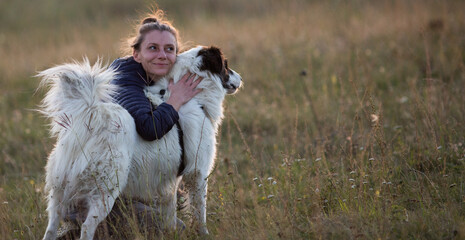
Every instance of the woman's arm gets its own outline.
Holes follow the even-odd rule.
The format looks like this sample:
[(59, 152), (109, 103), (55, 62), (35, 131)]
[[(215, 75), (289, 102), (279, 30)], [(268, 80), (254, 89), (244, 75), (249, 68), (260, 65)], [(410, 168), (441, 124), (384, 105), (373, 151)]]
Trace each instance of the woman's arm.
[(164, 103), (160, 105), (154, 110), (152, 109), (152, 105), (145, 95), (144, 91), (143, 91), (146, 84), (143, 76), (146, 76), (145, 72), (140, 64), (136, 62), (131, 58), (124, 59), (118, 59), (113, 62), (111, 66), (117, 68), (119, 73), (112, 83), (118, 85), (117, 93), (115, 95), (115, 100), (129, 112), (134, 119), (138, 134), (144, 139), (150, 141), (162, 138), (167, 132), (169, 132), (179, 119), (179, 116), (176, 110), (171, 105)]
[(177, 112), (171, 105), (164, 103), (160, 105), (154, 110), (152, 109), (152, 105), (145, 95), (142, 88), (135, 86), (124, 86), (119, 92), (116, 98), (119, 104), (125, 108), (131, 115), (134, 119), (137, 131), (140, 136), (147, 141), (151, 141), (162, 138), (167, 132), (169, 132), (179, 119), (179, 116)]

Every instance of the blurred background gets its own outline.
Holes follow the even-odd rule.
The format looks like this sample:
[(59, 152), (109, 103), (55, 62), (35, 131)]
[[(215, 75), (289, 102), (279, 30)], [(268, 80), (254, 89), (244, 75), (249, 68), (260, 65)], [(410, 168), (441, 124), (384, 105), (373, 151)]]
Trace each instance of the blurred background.
[[(43, 190), (46, 158), (53, 147), (54, 139), (49, 139), (47, 122), (35, 111), (45, 92), (37, 89), (40, 80), (34, 76), (37, 72), (58, 64), (82, 59), (85, 55), (93, 62), (99, 57), (108, 62), (127, 54), (125, 39), (131, 35), (137, 19), (155, 6), (163, 9), (181, 33), (182, 42), (186, 48), (197, 45), (215, 45), (220, 47), (229, 60), (230, 67), (243, 75), (244, 86), (236, 95), (226, 97), (225, 118), (218, 137), (219, 147), (216, 167), (210, 179), (208, 206), (208, 222), (211, 238), (240, 239), (458, 239), (465, 238), (464, 124), (465, 116), (464, 82), (465, 78), (465, 5), (464, 1), (412, 0), (373, 1), (247, 0), (170, 0), (151, 1), (93, 0), (70, 1), (54, 0), (0, 0), (0, 239), (39, 239), (44, 232), (47, 220)], [(197, 238), (189, 228), (180, 238)], [(135, 235), (142, 239), (148, 237), (135, 231)]]

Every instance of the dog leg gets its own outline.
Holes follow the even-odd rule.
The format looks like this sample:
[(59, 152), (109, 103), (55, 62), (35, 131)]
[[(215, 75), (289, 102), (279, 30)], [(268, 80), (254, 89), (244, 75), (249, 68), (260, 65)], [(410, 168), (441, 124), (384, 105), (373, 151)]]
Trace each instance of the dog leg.
[(173, 192), (169, 193), (165, 196), (163, 196), (159, 203), (159, 210), (161, 222), (161, 225), (162, 229), (169, 231), (175, 231), (177, 226), (177, 215), (176, 211), (177, 203), (177, 196), (176, 191), (171, 191)]
[(191, 208), (193, 212), (194, 222), (197, 226), (196, 227), (200, 235), (208, 235), (209, 233), (206, 224), (206, 211), (207, 189), (207, 176), (204, 174), (202, 174), (198, 171), (190, 174), (186, 176), (186, 186), (188, 190), (191, 203)]
[(86, 219), (81, 227), (81, 235), (80, 240), (92, 240), (94, 236), (96, 230), (100, 222), (102, 222), (110, 212), (115, 202), (116, 197), (114, 196), (108, 195), (107, 199), (105, 200), (98, 198), (94, 200), (90, 200), (88, 213)]
[(53, 198), (51, 198), (48, 204), (49, 204), (48, 213), (49, 220), (48, 224), (47, 229), (43, 238), (45, 240), (52, 240), (56, 239), (57, 235), (57, 231), (60, 221), (61, 217), (59, 211), (57, 207), (58, 202)]

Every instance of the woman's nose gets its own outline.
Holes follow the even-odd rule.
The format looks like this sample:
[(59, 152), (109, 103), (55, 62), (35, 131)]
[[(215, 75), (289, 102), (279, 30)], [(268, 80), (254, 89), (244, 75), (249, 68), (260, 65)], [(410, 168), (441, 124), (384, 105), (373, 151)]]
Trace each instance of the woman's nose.
[(160, 58), (165, 59), (167, 56), (165, 51), (164, 50), (160, 50), (158, 53), (158, 58)]

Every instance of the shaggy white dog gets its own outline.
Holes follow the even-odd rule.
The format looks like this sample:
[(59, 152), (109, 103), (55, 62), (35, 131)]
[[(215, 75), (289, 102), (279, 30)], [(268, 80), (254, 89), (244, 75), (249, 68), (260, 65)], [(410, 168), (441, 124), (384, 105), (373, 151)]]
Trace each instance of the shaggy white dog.
[[(226, 94), (234, 93), (241, 86), (241, 77), (227, 67), (227, 63), (219, 49), (214, 47), (196, 47), (179, 55), (170, 75), (159, 81), (155, 86), (147, 88), (147, 95), (157, 104), (169, 95), (167, 79), (172, 78), (176, 81), (188, 71), (205, 78), (197, 87), (205, 89), (190, 101), (179, 109), (180, 123), (183, 133), (184, 151), (180, 143), (179, 133), (176, 126), (161, 139), (150, 142), (144, 140), (137, 134), (133, 119), (125, 109), (114, 103), (111, 97), (116, 88), (109, 83), (117, 73), (115, 69), (105, 69), (98, 61), (92, 68), (87, 60), (83, 63), (66, 64), (43, 71), (38, 76), (43, 78), (42, 85), (50, 87), (43, 101), (42, 112), (51, 119), (51, 134), (57, 138), (57, 143), (48, 160), (46, 168), (46, 190), (48, 194), (48, 206), (49, 222), (44, 239), (55, 239), (57, 228), (61, 219), (78, 206), (85, 206), (85, 220), (81, 227), (81, 239), (92, 239), (98, 224), (108, 215), (116, 199), (120, 194), (148, 202), (156, 209), (163, 229), (176, 229), (176, 191), (183, 175), (188, 190), (194, 218), (198, 225), (200, 233), (207, 234), (206, 221), (206, 204), (208, 176), (213, 168), (216, 149), (216, 133), (223, 116), (222, 103)], [(183, 173), (177, 174), (182, 165)]]
[(65, 215), (77, 206), (85, 206), (87, 210), (86, 218), (81, 227), (81, 239), (92, 239), (97, 226), (109, 213), (116, 199), (121, 193), (127, 182), (133, 150), (137, 137), (134, 121), (127, 111), (120, 106), (112, 102), (111, 94), (115, 91), (115, 86), (108, 84), (115, 77), (115, 71), (111, 69), (104, 69), (98, 61), (92, 68), (87, 60), (82, 64), (68, 64), (55, 67), (41, 72), (38, 76), (43, 77), (42, 85), (46, 85), (50, 88), (42, 103), (42, 112), (51, 119), (51, 135), (57, 138), (57, 143), (49, 156), (46, 168), (46, 182), (45, 189), (48, 194), (48, 207), (49, 221), (44, 239), (55, 239), (58, 225)]

